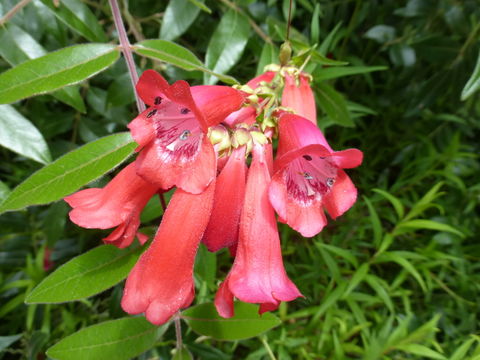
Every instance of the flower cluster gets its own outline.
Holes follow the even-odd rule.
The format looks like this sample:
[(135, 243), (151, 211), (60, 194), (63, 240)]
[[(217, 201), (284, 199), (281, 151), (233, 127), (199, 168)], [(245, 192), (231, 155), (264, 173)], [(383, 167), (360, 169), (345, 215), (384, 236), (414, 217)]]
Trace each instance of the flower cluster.
[[(170, 85), (160, 74), (150, 70), (143, 73), (137, 85), (137, 93), (149, 107), (128, 125), (133, 138), (138, 144), (136, 160), (125, 168), (103, 189), (93, 188), (80, 191), (65, 198), (71, 207), (70, 220), (84, 228), (115, 229), (103, 242), (123, 248), (130, 245), (136, 237), (142, 245), (149, 239), (139, 231), (140, 213), (151, 197), (176, 187), (154, 239), (128, 276), (122, 300), (122, 309), (131, 314), (144, 313), (150, 322), (159, 325), (169, 320), (177, 311), (190, 305), (194, 296), (193, 267), (198, 245), (202, 241), (211, 252), (227, 247), (235, 258), (231, 270), (219, 288), (214, 303), (222, 317), (233, 317), (233, 298), (260, 305), (259, 313), (275, 310), (282, 301), (290, 301), (302, 295), (287, 275), (283, 263), (275, 212), (280, 220), (307, 237), (317, 235), (326, 224), (325, 209), (332, 218), (340, 216), (353, 205), (357, 196), (356, 188), (343, 170), (361, 165), (362, 153), (356, 149), (333, 151), (316, 124), (316, 109), (309, 76), (292, 67), (275, 67), (241, 87), (211, 86), (190, 86), (183, 80)], [(272, 139), (279, 138), (274, 161)]]

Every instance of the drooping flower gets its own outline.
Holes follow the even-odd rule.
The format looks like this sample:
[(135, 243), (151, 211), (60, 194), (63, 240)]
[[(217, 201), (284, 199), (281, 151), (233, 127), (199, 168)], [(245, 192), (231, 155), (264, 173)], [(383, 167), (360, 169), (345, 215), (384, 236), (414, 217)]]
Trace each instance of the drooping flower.
[(272, 148), (256, 143), (253, 147), (253, 160), (248, 172), (245, 200), (241, 214), (238, 246), (234, 263), (226, 279), (222, 284), (215, 298), (215, 304), (220, 315), (224, 317), (233, 317), (233, 296), (244, 302), (260, 304), (259, 312), (271, 311), (277, 308), (281, 301), (290, 301), (302, 295), (288, 277), (284, 269), (280, 246), (280, 241), (273, 208), (270, 204), (268, 198), (268, 185), (270, 181), (270, 175), (267, 162), (269, 155), (265, 153)]
[(355, 148), (336, 152), (331, 149), (322, 133), (313, 123), (302, 117), (290, 114), (282, 114), (279, 121), (279, 143), (274, 173), (269, 191), (269, 197), (272, 204), (279, 216), (280, 220), (307, 237), (317, 235), (327, 223), (323, 208), (327, 210), (330, 216), (335, 219), (349, 209), (357, 199), (357, 191), (353, 183), (342, 169), (357, 167), (362, 163), (363, 153)]
[(137, 90), (143, 101), (150, 107), (138, 116), (128, 125), (134, 139), (140, 145), (137, 149), (140, 153), (137, 159), (137, 173), (146, 180), (165, 190), (176, 186), (188, 192), (197, 194), (202, 192), (215, 177), (216, 173), (216, 158), (213, 147), (207, 136), (208, 128), (217, 124), (234, 111), (238, 110), (244, 101), (244, 96), (240, 91), (224, 86), (198, 86), (190, 88), (187, 82), (179, 80), (170, 86), (166, 80), (153, 70), (147, 70), (142, 75), (137, 86)]
[(109, 236), (103, 239), (104, 242), (112, 244), (120, 248), (123, 248), (131, 244), (136, 235), (142, 244), (148, 238), (137, 231), (140, 223), (140, 213), (148, 201), (160, 188), (147, 182), (137, 175), (135, 169), (135, 163), (132, 163), (117, 174), (104, 188), (93, 188), (82, 190), (66, 197), (64, 200), (73, 208), (69, 214), (71, 221), (82, 227), (92, 229), (90, 228), (106, 229), (117, 227)]
[(203, 242), (211, 252), (215, 252), (225, 247), (229, 247), (235, 244), (238, 240), (239, 222), (245, 194), (246, 171), (245, 156), (245, 145), (234, 149), (221, 173), (217, 178), (213, 210), (206, 230), (203, 238)]
[(147, 251), (143, 254), (128, 276), (121, 304), (123, 309), (130, 314), (144, 313), (148, 321), (158, 325), (164, 323), (180, 309), (189, 306), (194, 296), (193, 267), (195, 257), (199, 243), (207, 225), (212, 208), (216, 182), (212, 182), (201, 194), (190, 194), (178, 188), (171, 199), (154, 240)]
[(282, 95), (282, 106), (293, 109), (295, 113), (309, 120), (316, 125), (317, 121), (315, 99), (309, 83), (309, 76), (297, 70), (293, 73), (286, 71), (284, 74), (284, 89)]

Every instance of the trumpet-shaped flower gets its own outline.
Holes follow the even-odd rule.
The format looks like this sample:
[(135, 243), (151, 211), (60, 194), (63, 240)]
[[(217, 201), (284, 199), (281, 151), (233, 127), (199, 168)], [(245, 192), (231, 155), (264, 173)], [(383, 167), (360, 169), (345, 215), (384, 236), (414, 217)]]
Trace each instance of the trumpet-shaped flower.
[(176, 186), (188, 192), (197, 194), (202, 192), (215, 177), (216, 173), (216, 158), (214, 150), (207, 136), (208, 128), (217, 124), (234, 111), (238, 110), (244, 101), (244, 96), (240, 91), (224, 86), (201, 86), (191, 87), (184, 81), (178, 81), (170, 86), (166, 80), (153, 70), (148, 70), (143, 73), (137, 86), (137, 91), (145, 103), (150, 107), (138, 116), (128, 125), (134, 139), (139, 145), (138, 150), (142, 150), (137, 159), (137, 173), (146, 180), (165, 190)]
[(178, 188), (174, 194), (163, 217), (162, 222), (154, 239), (148, 250), (141, 257), (130, 273), (127, 279), (122, 300), (122, 307), (127, 313), (134, 314), (145, 313), (147, 320), (157, 325), (164, 323), (180, 309), (189, 306), (194, 296), (193, 265), (198, 246), (207, 225), (212, 210), (215, 187), (214, 181), (200, 194), (190, 194)]
[(317, 123), (315, 99), (309, 83), (309, 78), (305, 74), (301, 73), (296, 76), (288, 73), (286, 73), (284, 79), (285, 84), (282, 96), (282, 106), (293, 109), (295, 113), (309, 120), (315, 124)]
[(286, 223), (304, 236), (309, 237), (318, 234), (327, 223), (324, 213), (324, 207), (333, 219), (341, 215), (353, 205), (357, 197), (357, 191), (353, 183), (342, 169), (355, 167), (361, 164), (363, 156), (362, 152), (356, 149), (350, 149), (336, 152), (331, 149), (321, 131), (311, 122), (299, 116), (290, 114), (284, 114), (280, 117), (279, 126), (279, 144), (275, 166), (275, 171), (269, 190), (269, 198), (281, 221)]
[(225, 247), (229, 247), (235, 244), (238, 240), (239, 222), (245, 194), (246, 171), (245, 156), (245, 145), (234, 150), (230, 156), (225, 166), (217, 178), (213, 209), (210, 220), (203, 238), (204, 243), (210, 251), (217, 251)]
[(82, 190), (69, 196), (64, 199), (73, 209), (69, 214), (71, 221), (80, 226), (86, 228), (109, 229), (107, 228), (117, 227), (109, 236), (103, 239), (105, 243), (110, 243), (120, 248), (123, 248), (131, 244), (136, 234), (141, 243), (146, 241), (147, 237), (137, 232), (140, 222), (140, 213), (148, 201), (159, 189), (155, 186), (145, 181), (136, 174), (134, 162), (125, 168), (106, 185), (104, 189), (97, 188), (93, 188)]
[(218, 292), (215, 301), (217, 310), (222, 317), (233, 317), (233, 296), (245, 302), (260, 304), (260, 313), (276, 309), (281, 301), (290, 301), (302, 295), (288, 277), (285, 271), (281, 254), (280, 243), (274, 212), (268, 200), (268, 185), (270, 181), (270, 174), (268, 168), (268, 160), (269, 154), (264, 153), (272, 147), (255, 144), (253, 150), (253, 160), (248, 172), (245, 201), (242, 210), (240, 222), (239, 240), (233, 267)]

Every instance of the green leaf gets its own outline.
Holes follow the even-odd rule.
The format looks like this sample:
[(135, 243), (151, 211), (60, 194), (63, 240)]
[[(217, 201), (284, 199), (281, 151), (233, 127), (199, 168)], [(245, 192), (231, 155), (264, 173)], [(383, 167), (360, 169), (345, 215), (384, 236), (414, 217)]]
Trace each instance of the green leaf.
[(204, 0), (189, 0), (190, 2), (199, 8), (203, 11), (211, 15), (212, 11), (209, 7), (204, 4)]
[(150, 323), (142, 317), (133, 317), (129, 318), (123, 318), (105, 322), (85, 328), (63, 339), (47, 350), (47, 355), (51, 358), (58, 360), (89, 360), (104, 359), (127, 360), (134, 358), (154, 346), (156, 339), (160, 336), (159, 333), (165, 332), (166, 326), (158, 328)]
[[(214, 32), (207, 48), (206, 55), (206, 66), (214, 72), (224, 74), (227, 72), (238, 62), (250, 36), (250, 26), (247, 19), (239, 13), (233, 10), (229, 10), (222, 18), (218, 26)], [(211, 85), (217, 83), (217, 78), (210, 74), (204, 73), (204, 82)]]
[(415, 278), (424, 292), (427, 292), (427, 288), (425, 283), (423, 279), (416, 269), (405, 257), (401, 252), (397, 252), (391, 251), (393, 252), (385, 252), (381, 254), (375, 258), (375, 263), (388, 262), (394, 262), (402, 267)]
[(48, 54), (39, 58), (27, 61), (1, 74), (0, 75), (0, 103), (10, 103), (30, 96), (53, 91), (60, 88), (80, 82), (90, 77), (103, 70), (115, 62), (118, 58), (119, 52), (116, 46), (108, 44), (86, 44), (68, 47)]
[(459, 236), (463, 238), (466, 236), (462, 232), (447, 224), (440, 223), (432, 220), (416, 219), (417, 220), (412, 220), (404, 222), (398, 224), (395, 230), (394, 234), (397, 235), (419, 229), (424, 229), (440, 231), (448, 232)]
[(405, 344), (407, 345), (403, 345), (397, 346), (397, 349), (412, 354), (418, 355), (422, 357), (423, 358), (429, 358), (433, 359), (446, 360), (446, 357), (439, 353), (423, 345), (417, 344)]
[(47, 145), (42, 135), (33, 124), (13, 107), (9, 105), (0, 105), (0, 145), (5, 147), (23, 156), (27, 157), (43, 164), (51, 163), (51, 156)]
[[(24, 31), (19, 27), (13, 24), (7, 24), (6, 28), (0, 29), (0, 43), (4, 44), (0, 48), (0, 54), (10, 65), (15, 66), (28, 60), (40, 57), (46, 54), (47, 52), (31, 35)], [(85, 105), (77, 87), (71, 86), (57, 91), (51, 94), (53, 96), (59, 100), (73, 107), (82, 113), (86, 113)]]
[(178, 349), (174, 349), (173, 354), (172, 360), (193, 360), (193, 356), (185, 345), (181, 345), (183, 346), (179, 349), (181, 350), (179, 352)]
[(392, 41), (395, 37), (396, 30), (392, 26), (384, 25), (376, 25), (368, 30), (365, 34), (364, 37), (375, 41), (381, 44), (383, 44), (387, 42)]
[(468, 98), (479, 89), (480, 89), (480, 51), (479, 53), (476, 65), (472, 74), (463, 89), (461, 93), (461, 100), (463, 101), (467, 99)]
[(160, 38), (164, 40), (173, 40), (184, 33), (189, 28), (200, 12), (200, 8), (196, 6), (188, 0), (170, 0), (163, 17), (160, 33)]
[(374, 244), (378, 247), (380, 245), (382, 238), (383, 231), (380, 219), (377, 213), (375, 208), (372, 204), (370, 200), (365, 196), (363, 196), (363, 200), (364, 200), (369, 210), (370, 216), (370, 222), (372, 226), (374, 236), (373, 239)]
[(348, 286), (345, 292), (341, 298), (346, 299), (351, 292), (352, 291), (357, 287), (359, 283), (363, 281), (367, 275), (369, 271), (370, 267), (368, 263), (364, 263), (359, 267), (350, 280), (348, 284)]
[(130, 156), (136, 146), (129, 133), (119, 133), (108, 136), (87, 144), (67, 154), (36, 172), (13, 190), (5, 201), (0, 204), (0, 212), (18, 210), (31, 205), (44, 204), (58, 200), (80, 188), (111, 170)]
[(315, 88), (318, 102), (320, 106), (325, 112), (328, 116), (331, 121), (338, 124), (349, 127), (354, 126), (354, 124), (349, 115), (346, 102), (343, 96), (339, 93), (332, 87), (330, 85), (323, 83), (319, 83)]
[(58, 303), (78, 300), (92, 296), (110, 288), (126, 278), (126, 277), (135, 264), (143, 249), (141, 247), (134, 249), (130, 248), (126, 249), (119, 249), (112, 245), (102, 245), (74, 258), (54, 271), (29, 293), (25, 301), (27, 304), (42, 303)]
[(256, 74), (257, 76), (261, 74), (265, 71), (264, 67), (270, 64), (277, 64), (279, 63), (278, 54), (279, 56), (279, 51), (277, 47), (273, 44), (271, 43), (265, 43), (263, 47), (257, 67), (257, 71)]
[(0, 353), (5, 349), (7, 348), (13, 343), (19, 339), (23, 336), (22, 334), (18, 334), (16, 335), (4, 336), (0, 336)]
[(47, 8), (51, 10), (56, 17), (67, 26), (90, 41), (95, 42), (106, 42), (108, 39), (102, 29), (96, 17), (85, 4), (78, 0), (63, 0), (56, 5), (54, 0), (42, 0), (42, 2)]
[(336, 78), (353, 75), (369, 73), (371, 72), (387, 70), (389, 68), (386, 66), (352, 66), (348, 67), (339, 67), (317, 68), (312, 75), (314, 80), (314, 81), (318, 82)]
[(223, 318), (219, 316), (213, 303), (205, 303), (190, 308), (182, 312), (182, 316), (192, 328), (197, 333), (220, 340), (237, 340), (244, 339), (256, 336), (281, 324), (277, 317), (270, 313), (258, 314), (258, 306), (247, 303), (239, 302), (235, 302), (234, 306), (235, 312), (235, 316), (231, 318)]
[(135, 45), (134, 50), (137, 54), (168, 63), (189, 71), (198, 70), (212, 75), (227, 83), (233, 84), (238, 82), (232, 77), (215, 73), (205, 67), (203, 63), (191, 52), (187, 49), (175, 43), (164, 40), (145, 40)]
[(318, 51), (322, 54), (326, 54), (333, 48), (336, 41), (338, 32), (341, 28), (342, 22), (339, 22), (326, 37), (320, 45)]
[(4, 182), (0, 181), (0, 203), (7, 197), (10, 192), (10, 190), (9, 188)]
[(475, 340), (476, 339), (473, 338), (466, 340), (461, 346), (457, 348), (450, 358), (450, 360), (461, 360), (465, 359), (468, 351), (475, 341)]
[(399, 219), (403, 218), (405, 213), (403, 204), (400, 200), (386, 191), (379, 189), (373, 189), (373, 191), (381, 195), (387, 199), (392, 205), (394, 208), (397, 214)]

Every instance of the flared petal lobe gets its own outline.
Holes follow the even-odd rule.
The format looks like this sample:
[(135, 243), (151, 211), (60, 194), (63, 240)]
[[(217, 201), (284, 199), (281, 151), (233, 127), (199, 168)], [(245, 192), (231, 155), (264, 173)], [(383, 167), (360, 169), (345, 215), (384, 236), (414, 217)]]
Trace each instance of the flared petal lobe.
[(135, 118), (128, 126), (134, 139), (139, 145), (136, 151), (141, 151), (137, 164), (137, 173), (147, 181), (160, 187), (165, 188), (176, 186), (190, 193), (200, 193), (209, 185), (216, 175), (216, 159), (213, 148), (206, 135), (209, 127), (222, 121), (232, 112), (238, 110), (244, 100), (243, 93), (230, 87), (220, 86), (199, 86), (190, 88), (186, 82), (180, 80), (170, 86), (156, 71), (146, 71), (140, 79), (137, 88), (142, 97), (151, 107)]
[(129, 275), (127, 279), (122, 300), (122, 308), (129, 314), (145, 313), (147, 320), (154, 324), (159, 325), (165, 323), (180, 309), (189, 306), (193, 299), (194, 294), (193, 271), (194, 261), (198, 246), (209, 219), (212, 208), (215, 188), (215, 184), (213, 181), (202, 194), (194, 195), (177, 188), (169, 204), (154, 240), (149, 248), (140, 258)]
[(279, 216), (280, 220), (307, 237), (313, 236), (319, 233), (327, 223), (324, 213), (324, 207), (328, 211), (331, 217), (335, 218), (342, 214), (352, 206), (356, 200), (357, 194), (356, 188), (342, 169), (357, 166), (361, 163), (363, 154), (358, 150), (352, 149), (336, 152), (331, 149), (320, 130), (306, 119), (295, 115), (285, 115), (280, 117), (279, 128), (280, 132), (279, 149), (280, 156), (275, 161), (275, 171), (269, 190), (270, 201)]
[(288, 277), (284, 269), (280, 246), (280, 241), (274, 213), (268, 199), (268, 185), (270, 181), (270, 176), (264, 146), (255, 144), (252, 164), (248, 172), (245, 200), (241, 216), (239, 238), (234, 264), (223, 286), (228, 286), (228, 290), (222, 287), (222, 291), (217, 294), (216, 302), (220, 316), (228, 316), (233, 313), (233, 309), (228, 308), (230, 294), (245, 302), (261, 304), (260, 311), (276, 309), (281, 301), (290, 301), (302, 295)]
[(315, 99), (307, 77), (303, 74), (299, 74), (297, 78), (294, 75), (286, 74), (284, 79), (285, 83), (284, 89), (282, 95), (282, 106), (293, 109), (295, 113), (309, 120), (314, 124), (316, 124), (317, 120)]
[[(109, 229), (107, 228), (118, 227), (115, 231), (103, 240), (107, 243), (111, 243), (121, 248), (125, 247), (131, 244), (137, 232), (140, 222), (139, 217), (142, 210), (148, 201), (160, 188), (145, 181), (135, 173), (135, 163), (131, 163), (116, 176), (103, 189), (97, 188), (85, 189), (66, 197), (64, 200), (73, 208), (69, 214), (71, 221), (80, 226), (86, 228)], [(140, 235), (139, 240), (144, 241), (144, 236)]]
[(247, 85), (252, 89), (256, 89), (259, 85), (260, 87), (261, 82), (270, 83), (274, 78), (276, 74), (276, 72), (272, 71), (268, 71), (250, 80), (246, 85)]
[(227, 163), (217, 178), (216, 182), (215, 199), (211, 217), (203, 238), (203, 242), (207, 246), (208, 250), (214, 252), (226, 247), (229, 247), (238, 241), (239, 222), (245, 194), (246, 171), (245, 156), (245, 147), (241, 147), (232, 152)]

